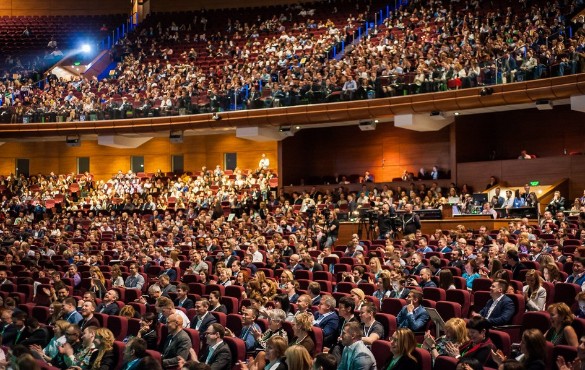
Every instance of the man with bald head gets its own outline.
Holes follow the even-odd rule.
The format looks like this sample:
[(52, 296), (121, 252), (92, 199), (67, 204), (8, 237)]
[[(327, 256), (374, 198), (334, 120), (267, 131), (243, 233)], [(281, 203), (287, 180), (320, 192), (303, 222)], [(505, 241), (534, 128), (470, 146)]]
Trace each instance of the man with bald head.
[(172, 314), (167, 319), (168, 337), (163, 340), (160, 351), (162, 355), (162, 363), (164, 369), (175, 368), (178, 366), (179, 358), (185, 359), (189, 359), (189, 350), (192, 346), (191, 340), (188, 334), (183, 329), (183, 319), (180, 315)]

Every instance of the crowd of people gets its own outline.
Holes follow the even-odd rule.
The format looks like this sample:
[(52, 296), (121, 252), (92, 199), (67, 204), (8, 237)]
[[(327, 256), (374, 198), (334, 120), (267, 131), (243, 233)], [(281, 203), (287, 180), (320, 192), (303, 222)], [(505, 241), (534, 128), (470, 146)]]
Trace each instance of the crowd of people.
[[(58, 368), (105, 369), (121, 364), (123, 369), (169, 368), (230, 370), (236, 364), (248, 369), (355, 369), (424, 369), (428, 360), (437, 364), (448, 358), (466, 368), (547, 369), (555, 360), (559, 369), (579, 369), (585, 357), (585, 338), (574, 320), (585, 317), (585, 196), (576, 200), (581, 202), (577, 217), (547, 210), (540, 224), (525, 219), (509, 221), (508, 227), (491, 231), (484, 227), (474, 230), (461, 226), (424, 235), (412, 212), (416, 196), (403, 195), (405, 213), (398, 227), (390, 214), (399, 204), (401, 189), (374, 190), (376, 183), (364, 183), (363, 193), (374, 201), (365, 202), (378, 214), (377, 237), (367, 241), (354, 234), (350, 240), (339, 240), (338, 214), (350, 211), (339, 201), (359, 195), (345, 193), (343, 187), (327, 194), (312, 189), (301, 194), (265, 189), (263, 182), (272, 175), (264, 159), (257, 170), (226, 173), (218, 168), (169, 178), (160, 172), (151, 176), (120, 171), (107, 181), (94, 180), (91, 175), (4, 176), (0, 181), (3, 192), (0, 277), (2, 344), (12, 350), (3, 357), (27, 370), (44, 361)], [(515, 339), (523, 342), (516, 353), (501, 344), (502, 326), (517, 323), (524, 312), (550, 313), (547, 325), (527, 329)], [(444, 336), (435, 337), (426, 307), (435, 307), (441, 312), (441, 293), (449, 302), (460, 302), (461, 315), (445, 317)], [(545, 342), (573, 347), (578, 357), (572, 362), (549, 357)], [(576, 296), (549, 300), (559, 283), (575, 287)], [(44, 208), (43, 198), (66, 195), (59, 207)], [(228, 199), (251, 199), (239, 210)], [(120, 332), (119, 320), (127, 320), (127, 331)], [(46, 324), (36, 310), (43, 306)], [(325, 205), (311, 211), (305, 204)], [(92, 203), (94, 197), (112, 201)], [(457, 294), (467, 296), (469, 300), (458, 301)], [(228, 208), (216, 212), (216, 203)]]
[[(576, 2), (527, 1), (496, 7), (487, 1), (476, 0), (471, 2), (411, 2), (393, 11), (380, 23), (386, 7), (381, 3), (356, 2), (355, 9), (333, 1), (332, 8), (318, 3), (314, 10), (297, 6), (277, 9), (281, 14), (253, 16), (242, 10), (243, 21), (229, 19), (223, 28), (222, 14), (214, 13), (214, 19), (204, 11), (192, 13), (193, 18), (183, 23), (166, 15), (154, 14), (116, 47), (114, 54), (124, 58), (105, 80), (77, 78), (68, 82), (49, 76), (43, 89), (9, 80), (0, 87), (4, 122), (32, 122), (110, 119), (198, 113), (202, 112), (272, 107), (430, 92), (578, 73), (582, 71), (584, 42), (583, 18), (572, 19), (577, 9)], [(335, 54), (341, 44), (348, 45), (341, 54)], [(356, 38), (356, 31), (368, 24), (367, 31), (360, 32)]]

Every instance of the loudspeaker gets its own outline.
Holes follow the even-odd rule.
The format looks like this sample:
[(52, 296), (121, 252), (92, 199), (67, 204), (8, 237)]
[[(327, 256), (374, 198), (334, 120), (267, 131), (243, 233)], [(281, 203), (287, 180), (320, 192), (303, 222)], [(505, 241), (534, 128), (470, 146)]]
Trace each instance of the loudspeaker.
[(78, 147), (81, 145), (81, 141), (79, 137), (75, 137), (77, 138), (66, 138), (66, 145), (70, 147)]
[(539, 110), (551, 110), (553, 109), (553, 105), (552, 101), (546, 100), (537, 100), (536, 103), (536, 108)]
[(179, 143), (183, 143), (183, 136), (182, 132), (171, 132), (169, 135), (169, 139), (171, 143), (177, 144)]
[(376, 122), (374, 121), (364, 121), (359, 123), (359, 129), (363, 131), (371, 131), (376, 129)]

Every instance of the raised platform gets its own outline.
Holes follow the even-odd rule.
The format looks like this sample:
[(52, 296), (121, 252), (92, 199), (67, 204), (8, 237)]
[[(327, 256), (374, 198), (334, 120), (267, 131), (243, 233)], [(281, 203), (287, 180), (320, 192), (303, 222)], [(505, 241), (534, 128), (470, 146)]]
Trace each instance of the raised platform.
[[(484, 226), (489, 230), (500, 229), (498, 228), (507, 227), (509, 222), (514, 219), (493, 219), (488, 215), (465, 215), (463, 216), (457, 216), (440, 220), (425, 220), (421, 221), (421, 229), (423, 234), (433, 234), (436, 229), (447, 230), (453, 230), (459, 225), (463, 225), (467, 228), (477, 230), (480, 226)], [(369, 239), (368, 230), (369, 232), (369, 224), (347, 221), (349, 222), (340, 222), (340, 226), (338, 244), (344, 244), (351, 240), (352, 234), (359, 234), (360, 228), (362, 233), (361, 239)], [(373, 235), (372, 239), (377, 239), (377, 235)]]

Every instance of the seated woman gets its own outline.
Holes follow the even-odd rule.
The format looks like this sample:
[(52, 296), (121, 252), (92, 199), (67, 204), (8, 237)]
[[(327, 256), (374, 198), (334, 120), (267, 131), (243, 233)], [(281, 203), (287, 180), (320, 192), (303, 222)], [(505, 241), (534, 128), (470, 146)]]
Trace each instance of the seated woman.
[(382, 369), (391, 370), (421, 370), (422, 368), (420, 364), (418, 364), (416, 359), (413, 354), (416, 347), (416, 340), (414, 334), (410, 329), (404, 328), (399, 328), (390, 338), (390, 349), (392, 353), (392, 357), (389, 364)]
[(304, 312), (296, 315), (293, 322), (293, 330), (294, 338), (291, 340), (290, 345), (300, 345), (306, 348), (309, 353), (313, 356), (315, 348), (315, 344), (313, 340), (309, 334), (311, 332), (314, 318), (312, 314), (308, 312)]
[(371, 257), (369, 261), (369, 269), (370, 273), (374, 274), (375, 279), (379, 278), (381, 274), (384, 270), (382, 269), (380, 259), (377, 257)]
[(288, 343), (287, 334), (282, 325), (286, 316), (283, 310), (279, 309), (273, 309), (268, 311), (269, 323), (269, 328), (264, 333), (254, 330), (252, 333), (256, 341), (256, 349), (260, 351), (256, 357), (255, 361), (260, 369), (264, 369), (265, 363), (266, 349), (268, 340), (276, 336), (281, 337), (286, 342)]
[(65, 335), (65, 331), (69, 328), (71, 324), (64, 320), (58, 320), (53, 327), (54, 334), (47, 345), (43, 349), (38, 345), (32, 345), (30, 349), (36, 352), (46, 361), (50, 362), (52, 358), (56, 356), (59, 351), (59, 347), (61, 347), (66, 341)]
[(541, 266), (541, 270), (544, 281), (553, 283), (554, 284), (558, 282), (560, 282), (561, 276), (560, 271), (557, 264), (555, 263), (548, 263), (550, 264), (543, 265)]
[(392, 290), (392, 285), (389, 272), (383, 272), (376, 278), (376, 282), (377, 290), (373, 294), (374, 297), (378, 298), (381, 303), (384, 298), (390, 298)]
[(286, 315), (285, 321), (289, 322), (293, 322), (294, 318), (294, 315), (291, 309), (291, 304), (287, 295), (285, 294), (278, 294), (274, 299), (274, 304), (276, 309), (280, 309), (284, 311)]
[(445, 269), (446, 270), (441, 270), (439, 274), (439, 287), (445, 290), (457, 289), (456, 288), (454, 284), (454, 279), (453, 274), (451, 270)]
[(228, 314), (226, 306), (220, 302), (221, 298), (221, 295), (219, 291), (214, 290), (210, 292), (209, 297), (209, 311), (219, 312), (223, 313), (227, 315)]
[(146, 312), (142, 317), (140, 323), (140, 328), (136, 336), (145, 340), (147, 344), (147, 349), (152, 350), (157, 350), (157, 344), (158, 338), (156, 329), (158, 324), (157, 315), (152, 312)]
[[(528, 329), (523, 332), (520, 347), (521, 355), (519, 359), (520, 364), (524, 366), (525, 369), (530, 370), (546, 370), (546, 341), (541, 331), (537, 329)], [(495, 363), (499, 366), (506, 361), (506, 357), (500, 349), (496, 352), (492, 352), (492, 357)]]
[(578, 339), (575, 330), (571, 325), (573, 321), (574, 316), (569, 307), (566, 303), (561, 302), (559, 303), (554, 303), (549, 306), (547, 310), (550, 314), (551, 326), (549, 330), (545, 334), (546, 340), (551, 342), (554, 345), (569, 345), (574, 347), (578, 347)]
[(113, 346), (115, 338), (112, 332), (106, 328), (98, 328), (95, 333), (94, 344), (97, 350), (94, 351), (90, 359), (90, 370), (109, 370), (115, 367)]
[(490, 358), (492, 350), (495, 348), (488, 336), (490, 324), (487, 320), (479, 316), (474, 316), (468, 321), (466, 326), (468, 335), (470, 340), (459, 347), (453, 343), (447, 343), (445, 346), (446, 353), (450, 356), (458, 359), (461, 357), (473, 357), (479, 360), (480, 363), (485, 365)]
[(542, 279), (538, 273), (533, 268), (527, 272), (526, 277), (526, 281), (527, 285), (523, 287), (523, 294), (525, 299), (527, 311), (544, 311), (546, 303), (547, 297), (547, 293), (545, 288), (541, 284)]
[[(284, 355), (288, 345), (287, 340), (280, 336), (274, 336), (267, 340), (263, 364), (255, 360), (249, 366), (245, 363), (241, 363), (241, 370), (286, 370), (287, 368), (284, 357)], [(257, 358), (261, 355), (259, 354)]]
[(465, 271), (462, 275), (462, 277), (466, 279), (466, 286), (468, 290), (472, 289), (473, 282), (475, 279), (480, 277), (479, 273), (479, 269), (477, 265), (475, 260), (471, 259), (466, 262), (466, 263), (464, 267)]
[(451, 318), (446, 322), (444, 327), (445, 335), (435, 339), (428, 330), (425, 334), (425, 339), (421, 348), (429, 350), (430, 353), (433, 360), (442, 355), (450, 356), (446, 349), (447, 343), (451, 343), (458, 347), (469, 341), (466, 324), (464, 320), (460, 318)]

